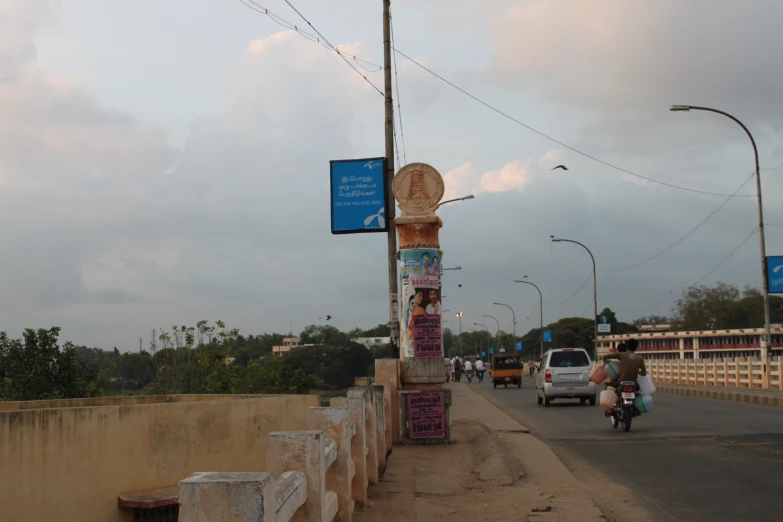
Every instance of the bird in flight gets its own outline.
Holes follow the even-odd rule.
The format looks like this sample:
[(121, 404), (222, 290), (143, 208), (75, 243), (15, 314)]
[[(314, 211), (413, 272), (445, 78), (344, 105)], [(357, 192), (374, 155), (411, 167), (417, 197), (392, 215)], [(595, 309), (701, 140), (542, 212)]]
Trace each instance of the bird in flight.
[(462, 288), (462, 284), (458, 284), (458, 287), (461, 288)]
[(566, 171), (569, 170), (565, 165), (559, 165), (551, 169), (549, 170), (552, 170), (561, 169)]
[(332, 317), (329, 315), (326, 316), (326, 321), (329, 321)]

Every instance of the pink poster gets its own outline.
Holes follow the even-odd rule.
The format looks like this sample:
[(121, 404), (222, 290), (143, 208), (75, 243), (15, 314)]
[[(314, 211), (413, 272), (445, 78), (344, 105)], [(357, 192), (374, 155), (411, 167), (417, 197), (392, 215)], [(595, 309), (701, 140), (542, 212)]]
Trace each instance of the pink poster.
[(419, 358), (443, 358), (442, 346), (441, 315), (419, 315), (412, 317), (413, 321), (413, 339), (414, 357)]
[(446, 438), (444, 392), (427, 392), (407, 395), (408, 407), (408, 414), (409, 434), (411, 439), (428, 438)]

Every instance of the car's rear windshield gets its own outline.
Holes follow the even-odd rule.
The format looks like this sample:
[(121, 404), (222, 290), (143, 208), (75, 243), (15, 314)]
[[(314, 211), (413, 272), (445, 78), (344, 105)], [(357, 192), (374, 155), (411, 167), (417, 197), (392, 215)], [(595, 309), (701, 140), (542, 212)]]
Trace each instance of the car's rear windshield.
[(550, 360), (550, 367), (561, 368), (590, 366), (590, 362), (585, 352), (580, 350), (573, 351), (568, 351), (552, 352)]

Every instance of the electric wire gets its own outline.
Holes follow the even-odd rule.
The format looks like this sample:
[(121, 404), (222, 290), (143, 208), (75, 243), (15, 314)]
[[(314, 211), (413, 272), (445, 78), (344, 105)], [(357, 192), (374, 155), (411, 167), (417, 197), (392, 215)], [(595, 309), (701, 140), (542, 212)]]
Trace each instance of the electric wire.
[[(407, 157), (405, 145), (404, 134), (399, 87), (396, 58), (397, 52), (392, 54), (393, 59), (394, 75), (396, 89), (397, 109), (397, 116), (399, 120), (400, 130), (400, 137), (402, 144), (403, 158), (407, 166)], [(390, 13), (390, 21), (391, 43), (392, 49), (395, 45), (393, 18)], [(401, 167), (400, 163), (398, 157), (398, 166)]]
[(398, 49), (393, 48), (394, 51), (410, 61), (425, 71), (477, 102), (509, 120), (550, 141), (555, 143), (584, 157), (620, 172), (668, 187), (685, 191), (707, 195), (725, 197), (756, 197), (752, 194), (746, 195), (739, 195), (718, 193), (693, 189), (657, 180), (628, 170), (606, 161), (600, 159), (554, 138), (513, 117), (481, 99), (455, 84), (412, 58)]

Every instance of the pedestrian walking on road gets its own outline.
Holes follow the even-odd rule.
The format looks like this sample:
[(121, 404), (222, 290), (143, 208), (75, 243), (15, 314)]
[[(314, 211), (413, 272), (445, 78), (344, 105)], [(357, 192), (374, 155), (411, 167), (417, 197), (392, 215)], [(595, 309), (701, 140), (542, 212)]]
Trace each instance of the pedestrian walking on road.
[(455, 382), (460, 382), (462, 371), (463, 369), (462, 364), (459, 358), (460, 357), (456, 357), (454, 363), (454, 368)]
[(444, 360), (445, 367), (445, 371), (446, 383), (449, 383), (451, 378), (452, 371), (452, 361), (450, 358), (446, 357)]

